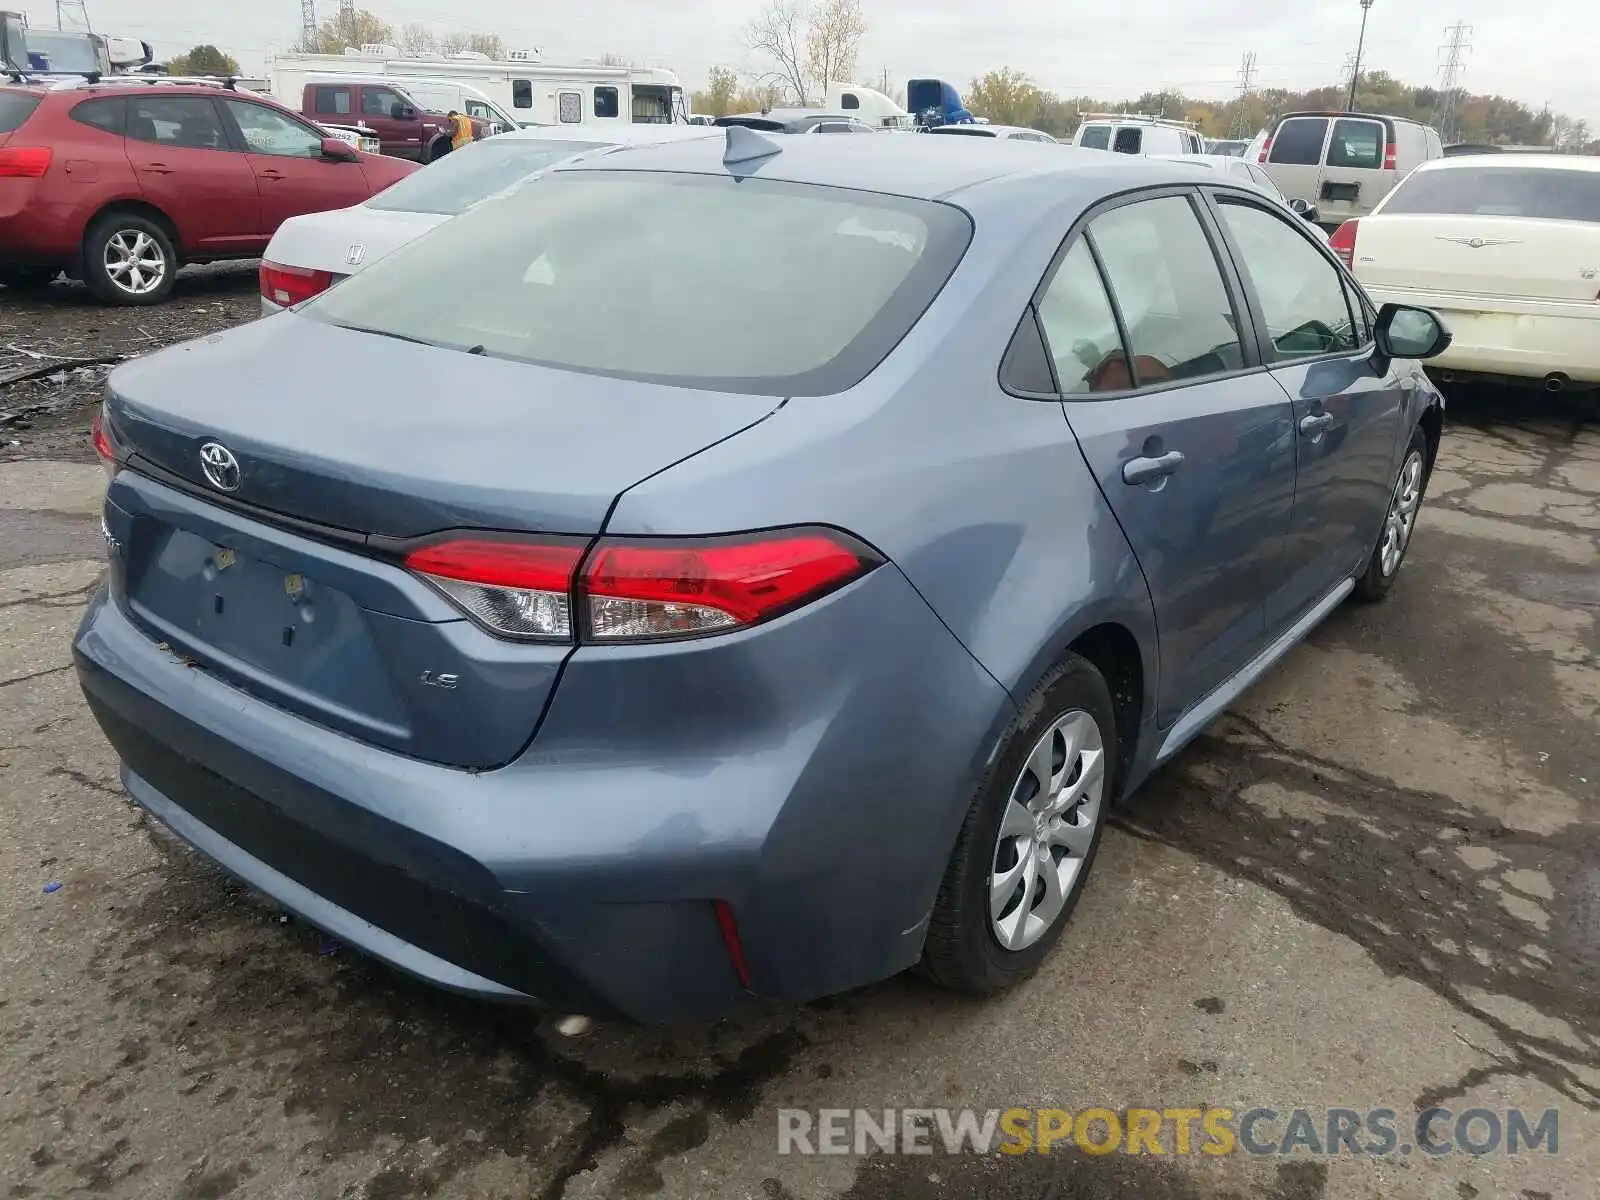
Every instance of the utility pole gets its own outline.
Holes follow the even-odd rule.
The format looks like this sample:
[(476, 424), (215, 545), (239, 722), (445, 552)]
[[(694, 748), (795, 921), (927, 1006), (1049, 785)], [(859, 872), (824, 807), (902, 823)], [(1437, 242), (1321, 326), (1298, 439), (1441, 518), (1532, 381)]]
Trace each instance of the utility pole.
[(1460, 81), (1465, 69), (1465, 56), (1471, 49), (1470, 37), (1474, 28), (1469, 24), (1459, 21), (1445, 30), (1446, 42), (1439, 48), (1446, 55), (1440, 70), (1441, 109), (1439, 117), (1441, 138), (1446, 145), (1458, 139), (1458, 107), (1461, 90)]
[(56, 0), (57, 30), (71, 30), (80, 29), (86, 32), (93, 32), (86, 6), (86, 0)]
[(1236, 114), (1229, 135), (1237, 140), (1248, 132), (1246, 116), (1246, 104), (1254, 88), (1254, 83), (1257, 73), (1257, 55), (1253, 50), (1243, 55), (1239, 72), (1239, 79)]
[(315, 46), (318, 28), (316, 14), (315, 0), (301, 0), (302, 48), (309, 51)]
[(1353, 111), (1360, 69), (1361, 58), (1364, 47), (1364, 39), (1369, 11), (1375, 0), (1359, 0), (1362, 11), (1362, 16), (1357, 48), (1352, 66), (1346, 111)]

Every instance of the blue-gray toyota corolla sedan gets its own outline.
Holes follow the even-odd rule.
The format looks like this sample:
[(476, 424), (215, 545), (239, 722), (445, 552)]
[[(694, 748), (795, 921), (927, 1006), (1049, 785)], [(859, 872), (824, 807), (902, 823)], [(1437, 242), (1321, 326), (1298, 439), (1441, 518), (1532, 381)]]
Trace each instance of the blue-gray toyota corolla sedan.
[(112, 473), (104, 513), (111, 570), (75, 641), (80, 681), (137, 801), (204, 854), (317, 927), (409, 973), (458, 992), (661, 1023), (723, 1014), (756, 997), (809, 999), (921, 965), (937, 981), (981, 995), (1026, 977), (1056, 942), (1085, 884), (1110, 806), (1183, 745), (1348, 596), (1382, 598), (1403, 561), (1442, 430), (1442, 401), (1417, 364), (1450, 341), (1429, 311), (1371, 304), (1325, 245), (1269, 197), (1168, 163), (1041, 145), (947, 138), (771, 138), (735, 128), (724, 139), (636, 150), (559, 171), (486, 202), (296, 310), (123, 365), (112, 376), (95, 440)]

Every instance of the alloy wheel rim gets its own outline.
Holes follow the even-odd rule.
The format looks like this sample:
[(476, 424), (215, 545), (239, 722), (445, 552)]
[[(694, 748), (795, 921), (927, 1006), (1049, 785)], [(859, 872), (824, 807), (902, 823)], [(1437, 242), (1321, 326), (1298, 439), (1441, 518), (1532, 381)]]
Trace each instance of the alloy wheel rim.
[(989, 907), (991, 931), (1002, 948), (1017, 952), (1034, 944), (1055, 926), (1078, 884), (1101, 817), (1105, 787), (1105, 755), (1103, 734), (1093, 716), (1081, 710), (1071, 710), (1054, 721), (1034, 745), (1008, 796), (991, 868)]
[(106, 275), (118, 289), (131, 295), (145, 295), (157, 289), (164, 280), (167, 269), (166, 257), (159, 243), (142, 230), (131, 229), (118, 231), (106, 243), (103, 258)]
[(1423, 468), (1422, 455), (1414, 450), (1402, 466), (1393, 494), (1387, 518), (1380, 554), (1380, 568), (1385, 577), (1391, 576), (1398, 570), (1413, 532), (1421, 498)]

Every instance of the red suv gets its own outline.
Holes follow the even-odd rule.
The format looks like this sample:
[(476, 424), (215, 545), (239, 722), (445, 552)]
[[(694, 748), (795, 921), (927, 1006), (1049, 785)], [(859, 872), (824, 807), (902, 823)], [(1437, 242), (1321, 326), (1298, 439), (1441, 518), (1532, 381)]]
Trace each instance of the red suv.
[(73, 85), (29, 84), (0, 87), (0, 284), (16, 286), (50, 281), (60, 270), (82, 279), (103, 301), (131, 305), (158, 303), (168, 294), (180, 264), (259, 256), (280, 223), (291, 216), (358, 204), (417, 168), (412, 162), (359, 153), (267, 97), (201, 84), (154, 84), (125, 80)]

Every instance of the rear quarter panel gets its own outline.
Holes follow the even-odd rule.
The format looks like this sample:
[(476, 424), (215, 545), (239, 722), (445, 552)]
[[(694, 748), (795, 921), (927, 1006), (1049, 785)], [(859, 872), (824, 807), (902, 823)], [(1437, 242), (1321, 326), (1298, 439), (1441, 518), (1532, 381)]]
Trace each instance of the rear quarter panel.
[(6, 180), (0, 184), (22, 184), (14, 190), (22, 203), (9, 215), (5, 187), (0, 186), (0, 219), (10, 215), (26, 222), (22, 234), (28, 254), (63, 262), (78, 255), (89, 222), (108, 205), (121, 201), (140, 201), (143, 195), (123, 147), (123, 138), (71, 120), (69, 111), (82, 97), (48, 97), (35, 114), (10, 140), (15, 144), (42, 144), (52, 146), (55, 158), (41, 181)]

